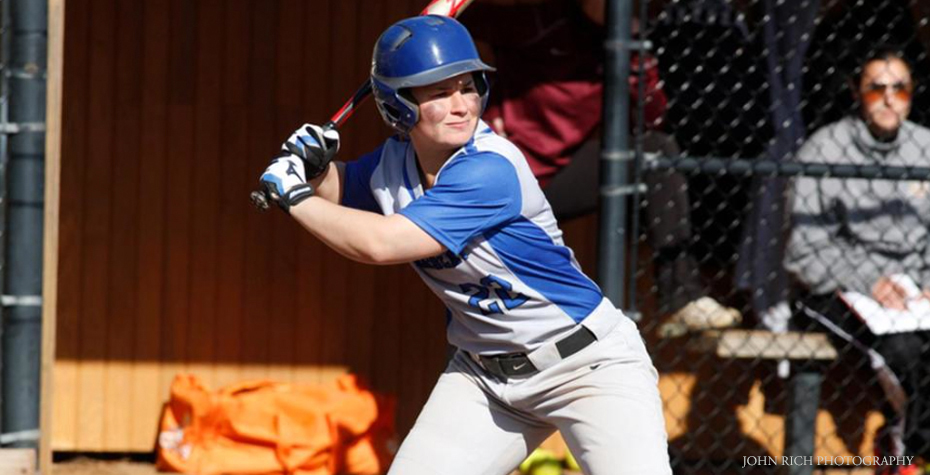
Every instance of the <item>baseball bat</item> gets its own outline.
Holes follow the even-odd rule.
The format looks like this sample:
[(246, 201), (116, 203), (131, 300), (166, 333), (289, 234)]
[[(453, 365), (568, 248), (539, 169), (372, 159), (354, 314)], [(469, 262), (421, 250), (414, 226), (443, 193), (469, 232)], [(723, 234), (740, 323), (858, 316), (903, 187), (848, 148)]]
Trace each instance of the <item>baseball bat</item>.
[[(324, 130), (338, 129), (372, 93), (372, 86), (370, 80), (366, 80), (350, 99), (322, 126)], [(419, 15), (438, 15), (456, 18), (473, 0), (432, 0)], [(255, 207), (262, 211), (269, 209), (271, 199), (265, 189), (251, 192), (250, 199)]]

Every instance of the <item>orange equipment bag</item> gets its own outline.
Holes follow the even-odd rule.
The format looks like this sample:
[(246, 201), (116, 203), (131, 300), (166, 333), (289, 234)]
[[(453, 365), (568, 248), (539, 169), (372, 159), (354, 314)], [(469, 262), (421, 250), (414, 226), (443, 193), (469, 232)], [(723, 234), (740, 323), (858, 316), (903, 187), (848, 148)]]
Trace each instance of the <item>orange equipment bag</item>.
[(172, 384), (169, 399), (163, 412), (157, 446), (158, 470), (201, 475), (232, 473), (241, 474), (274, 474), (329, 475), (344, 474), (375, 475), (386, 472), (394, 446), (394, 398), (377, 395), (361, 387), (355, 376), (342, 376), (330, 387), (255, 381), (232, 385), (215, 392), (210, 391), (194, 375), (177, 375)]

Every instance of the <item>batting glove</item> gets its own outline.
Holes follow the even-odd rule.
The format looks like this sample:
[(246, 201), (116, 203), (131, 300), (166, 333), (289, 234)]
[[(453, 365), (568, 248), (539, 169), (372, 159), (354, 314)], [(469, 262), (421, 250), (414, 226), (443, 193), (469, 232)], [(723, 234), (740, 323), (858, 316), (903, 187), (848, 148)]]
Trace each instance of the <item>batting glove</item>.
[(304, 124), (293, 133), (282, 145), (282, 151), (300, 158), (305, 162), (307, 179), (315, 178), (325, 172), (339, 148), (339, 136), (338, 131), (332, 128), (325, 128), (311, 124)]
[(269, 197), (277, 203), (284, 211), (289, 213), (290, 208), (313, 195), (314, 191), (312, 186), (306, 182), (304, 161), (298, 157), (288, 153), (282, 153), (272, 161), (260, 178), (261, 185)]

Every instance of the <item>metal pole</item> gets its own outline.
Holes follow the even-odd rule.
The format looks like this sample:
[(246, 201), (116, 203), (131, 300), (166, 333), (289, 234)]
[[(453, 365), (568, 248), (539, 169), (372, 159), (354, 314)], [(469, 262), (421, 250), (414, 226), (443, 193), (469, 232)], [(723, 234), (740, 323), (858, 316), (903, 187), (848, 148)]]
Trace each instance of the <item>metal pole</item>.
[(644, 146), (643, 139), (645, 132), (645, 118), (646, 88), (645, 72), (646, 56), (651, 47), (651, 43), (647, 40), (646, 35), (648, 20), (648, 0), (640, 0), (639, 7), (638, 29), (639, 33), (639, 54), (635, 72), (637, 79), (637, 95), (639, 99), (635, 105), (636, 118), (635, 123), (635, 131), (632, 136), (634, 157), (633, 164), (634, 175), (633, 184), (635, 191), (632, 195), (632, 219), (630, 219), (630, 246), (629, 281), (627, 285), (629, 298), (625, 313), (636, 322), (640, 321), (642, 316), (638, 309), (636, 285), (637, 279), (640, 236), (640, 220), (638, 215), (641, 211), (641, 192), (645, 187), (642, 181), (643, 177)]
[(625, 250), (627, 215), (627, 196), (630, 192), (628, 167), (633, 155), (628, 145), (629, 125), (629, 58), (632, 0), (609, 0), (606, 4), (606, 20), (607, 36), (605, 46), (604, 94), (604, 127), (600, 168), (601, 177), (599, 238), (598, 249), (598, 282), (607, 297), (618, 307), (624, 307)]
[(46, 97), (47, 29), (48, 8), (46, 1), (24, 0), (7, 0), (11, 28), (10, 57), (5, 58), (5, 77), (9, 87), (8, 122), (2, 132), (14, 135), (9, 136), (6, 184), (8, 193), (6, 259), (3, 300), (2, 369), (2, 440), (19, 447), (37, 447), (39, 422), (41, 342), (41, 303), (43, 246), (44, 176), (44, 129)]
[(895, 166), (874, 164), (869, 165), (861, 164), (790, 162), (778, 160), (708, 157), (667, 157), (652, 153), (644, 153), (643, 170), (654, 170), (671, 169), (688, 173), (701, 173), (713, 175), (733, 174), (745, 177), (758, 176), (803, 176), (819, 178), (853, 178), (899, 180), (930, 180), (930, 167)]

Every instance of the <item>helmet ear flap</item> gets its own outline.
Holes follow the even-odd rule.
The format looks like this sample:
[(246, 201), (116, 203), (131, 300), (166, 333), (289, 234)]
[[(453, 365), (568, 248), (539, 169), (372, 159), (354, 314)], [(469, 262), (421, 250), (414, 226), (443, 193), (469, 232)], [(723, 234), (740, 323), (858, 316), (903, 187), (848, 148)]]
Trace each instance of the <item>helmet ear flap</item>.
[(484, 111), (486, 110), (489, 96), (490, 85), (485, 71), (475, 71), (473, 74), (473, 78), (476, 89), (481, 99), (481, 110), (479, 114), (483, 115)]
[(419, 120), (419, 108), (408, 87), (397, 90), (373, 78), (372, 84), (376, 105), (380, 114), (387, 124), (398, 132), (406, 136)]
[(399, 122), (400, 111), (390, 104), (386, 102), (378, 102), (378, 106), (382, 111), (382, 115), (386, 117), (390, 122), (395, 123)]
[(418, 102), (414, 97), (410, 89), (409, 88), (399, 89), (396, 96), (398, 101), (403, 104), (403, 108), (405, 112), (405, 116), (402, 122), (408, 127), (404, 131), (405, 135), (409, 133), (419, 121), (419, 106)]
[(400, 89), (397, 93), (400, 98), (407, 101), (409, 105), (419, 106), (418, 102), (415, 98), (410, 88), (405, 88), (404, 89)]
[(490, 88), (489, 81), (485, 72), (483, 71), (474, 71), (472, 74), (474, 83), (476, 88), (479, 95), (483, 97), (487, 95)]

